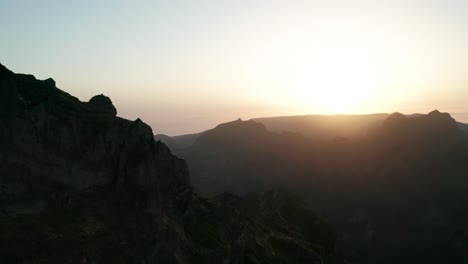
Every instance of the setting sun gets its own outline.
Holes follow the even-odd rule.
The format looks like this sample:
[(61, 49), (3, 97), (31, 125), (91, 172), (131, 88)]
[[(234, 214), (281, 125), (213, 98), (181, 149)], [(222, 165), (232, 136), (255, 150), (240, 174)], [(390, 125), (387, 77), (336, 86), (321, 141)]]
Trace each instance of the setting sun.
[(371, 97), (373, 92), (380, 88), (377, 81), (377, 74), (371, 62), (348, 55), (347, 57), (333, 58), (327, 58), (322, 61), (312, 62), (309, 64), (301, 65), (302, 69), (297, 71), (297, 75), (292, 74), (291, 79), (291, 92), (297, 95), (296, 101), (305, 104), (305, 108), (315, 105), (320, 111), (326, 114), (347, 113), (356, 111), (360, 111), (359, 106)]

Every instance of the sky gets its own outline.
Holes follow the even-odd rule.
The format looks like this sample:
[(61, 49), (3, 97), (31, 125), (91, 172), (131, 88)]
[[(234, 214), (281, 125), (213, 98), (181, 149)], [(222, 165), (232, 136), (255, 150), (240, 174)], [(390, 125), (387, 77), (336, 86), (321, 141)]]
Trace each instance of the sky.
[(452, 113), (455, 118), (468, 123), (468, 43), (468, 1), (440, 0), (373, 1), (331, 0), (327, 1), (261, 0), (134, 1), (0, 0), (0, 62), (15, 72), (30, 73), (40, 79), (53, 78), (59, 88), (85, 101), (97, 94), (105, 94), (111, 98), (118, 110), (118, 115), (132, 120), (140, 118), (153, 127), (153, 132), (174, 135), (198, 132), (238, 118), (245, 119), (268, 116), (314, 114), (360, 114), (381, 112), (424, 113), (435, 109)]

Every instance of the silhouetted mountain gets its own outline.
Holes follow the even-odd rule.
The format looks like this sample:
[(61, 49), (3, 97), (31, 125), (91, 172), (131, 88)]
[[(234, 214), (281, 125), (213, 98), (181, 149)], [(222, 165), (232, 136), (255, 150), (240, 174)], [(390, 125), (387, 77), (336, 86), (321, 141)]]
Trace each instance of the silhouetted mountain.
[(434, 111), (426, 115), (416, 115), (406, 116), (396, 113), (389, 116), (377, 125), (370, 126), (364, 136), (350, 140), (342, 137), (317, 141), (296, 133), (271, 133), (261, 124), (254, 121), (236, 121), (220, 125), (200, 136), (192, 146), (182, 155), (187, 161), (192, 172), (195, 189), (207, 195), (214, 195), (227, 190), (239, 194), (243, 194), (273, 188), (281, 188), (307, 197), (308, 202), (330, 220), (340, 232), (341, 245), (346, 255), (357, 263), (467, 263), (468, 239), (465, 231), (468, 226), (468, 210), (463, 206), (468, 199), (468, 137), (449, 114)]
[(116, 117), (117, 111), (108, 97), (101, 95), (95, 96), (88, 102), (82, 102), (57, 88), (52, 78), (41, 82), (31, 75), (15, 74), (0, 64), (0, 249), (1, 263), (253, 263), (305, 262), (310, 263), (340, 263), (334, 256), (335, 235), (326, 224), (290, 195), (272, 192), (243, 199), (227, 195), (208, 200), (193, 195), (186, 163), (173, 155), (163, 143), (154, 141), (151, 128), (140, 120), (130, 121)]
[[(337, 138), (344, 138), (355, 139), (364, 136), (368, 129), (379, 125), (390, 114), (369, 114), (367, 115), (315, 115), (293, 116), (254, 118), (250, 120), (263, 124), (268, 131), (280, 133), (285, 132), (299, 133), (313, 140), (319, 141)], [(160, 134), (155, 136), (155, 140), (159, 140), (169, 146), (171, 150), (177, 153), (184, 153), (205, 131), (199, 133), (176, 136), (169, 136)]]
[[(297, 134), (289, 133), (278, 134), (267, 131), (263, 125), (254, 121), (244, 121), (239, 120), (222, 124), (211, 130), (207, 131), (197, 139), (195, 143), (185, 152), (180, 154), (190, 161), (190, 166), (193, 171), (192, 184), (204, 194), (218, 194), (227, 190), (239, 194), (243, 194), (254, 191), (263, 191), (278, 185), (278, 181), (284, 179), (287, 172), (305, 166), (306, 158), (304, 146), (309, 144), (309, 140)], [(293, 164), (300, 161), (304, 162), (300, 165)], [(285, 165), (280, 169), (274, 165)]]
[[(312, 140), (318, 141), (322, 141), (343, 138), (354, 140), (360, 139), (367, 134), (368, 130), (380, 125), (390, 114), (381, 114), (347, 115), (315, 115), (293, 116), (267, 117), (250, 119), (253, 121), (263, 124), (268, 131), (279, 133), (286, 132), (298, 133)], [(197, 138), (206, 131), (197, 133), (175, 136), (169, 136), (162, 134), (155, 135), (155, 140), (164, 142), (171, 150), (177, 154), (184, 153), (195, 142)], [(468, 133), (468, 124), (458, 122), (458, 127)], [(410, 118), (423, 116), (421, 114), (404, 115)]]

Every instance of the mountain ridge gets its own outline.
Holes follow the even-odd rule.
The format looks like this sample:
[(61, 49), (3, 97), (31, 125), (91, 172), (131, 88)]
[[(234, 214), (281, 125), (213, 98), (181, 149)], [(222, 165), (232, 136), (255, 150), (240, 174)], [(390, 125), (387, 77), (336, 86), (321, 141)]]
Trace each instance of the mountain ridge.
[(187, 162), (192, 173), (195, 190), (209, 196), (227, 191), (242, 195), (273, 188), (278, 188), (304, 196), (311, 206), (330, 221), (340, 234), (338, 240), (345, 250), (345, 256), (353, 263), (436, 263), (449, 259), (451, 263), (466, 263), (464, 246), (467, 241), (463, 234), (456, 231), (464, 228), (468, 213), (462, 206), (468, 198), (465, 194), (468, 189), (468, 167), (466, 161), (468, 157), (468, 135), (462, 131), (456, 121), (450, 115), (435, 110), (425, 115), (418, 114), (407, 116), (400, 113), (395, 113), (371, 128), (361, 137), (352, 140), (338, 137), (330, 140), (313, 140), (299, 133), (284, 132), (280, 133), (268, 131), (265, 126), (254, 121), (234, 121), (220, 125), (200, 136), (192, 146), (180, 154)]
[[(287, 116), (263, 117), (248, 119), (254, 121), (264, 124), (269, 131), (279, 133), (285, 132), (298, 133), (315, 140), (332, 140), (338, 138), (345, 138), (351, 140), (359, 139), (366, 135), (367, 131), (371, 128), (377, 126), (393, 113), (378, 113), (374, 114), (350, 115), (303, 115)], [(198, 137), (207, 131), (214, 129), (214, 127), (201, 132), (176, 136), (163, 135), (161, 134), (155, 135), (155, 140), (160, 140), (165, 143), (176, 153), (182, 153), (190, 147), (195, 142)], [(468, 133), (468, 124), (457, 122), (460, 129)], [(416, 114), (406, 114), (405, 116), (411, 118), (420, 116), (424, 114), (414, 113)]]

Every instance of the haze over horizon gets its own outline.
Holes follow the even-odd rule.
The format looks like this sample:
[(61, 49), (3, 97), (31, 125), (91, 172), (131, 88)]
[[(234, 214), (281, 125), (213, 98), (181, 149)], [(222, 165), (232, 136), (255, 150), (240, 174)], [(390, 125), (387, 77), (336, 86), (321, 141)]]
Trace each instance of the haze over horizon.
[(468, 1), (326, 1), (206, 1), (141, 1), (134, 3), (119, 1), (45, 1), (0, 1), (0, 33), (2, 37), (0, 62), (15, 72), (34, 73), (39, 79), (54, 78), (58, 87), (86, 102), (94, 95), (103, 93), (111, 98), (119, 111), (119, 116), (132, 119), (139, 117), (152, 126), (155, 133), (174, 135), (201, 131), (240, 117), (245, 119), (267, 116), (312, 114), (355, 114), (387, 112), (426, 113), (434, 109), (451, 113), (459, 121), (468, 122), (468, 50)]

